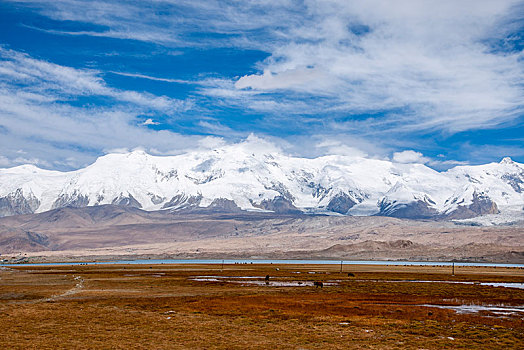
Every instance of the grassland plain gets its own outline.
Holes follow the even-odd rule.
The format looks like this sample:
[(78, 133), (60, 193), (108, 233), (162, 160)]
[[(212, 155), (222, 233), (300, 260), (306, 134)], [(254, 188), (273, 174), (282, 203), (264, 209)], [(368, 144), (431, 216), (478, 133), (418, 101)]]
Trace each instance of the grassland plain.
[[(16, 267), (0, 270), (0, 347), (8, 349), (248, 349), (428, 349), (459, 348), (524, 349), (524, 289), (496, 287), (482, 283), (524, 283), (524, 270), (520, 268), (458, 267), (453, 277), (449, 267), (433, 266), (381, 266), (359, 265), (345, 266), (342, 274), (337, 265), (225, 265), (184, 265), (113, 265)], [(324, 282), (324, 288), (313, 287), (314, 281)], [(265, 280), (266, 274), (270, 276), (267, 286)]]

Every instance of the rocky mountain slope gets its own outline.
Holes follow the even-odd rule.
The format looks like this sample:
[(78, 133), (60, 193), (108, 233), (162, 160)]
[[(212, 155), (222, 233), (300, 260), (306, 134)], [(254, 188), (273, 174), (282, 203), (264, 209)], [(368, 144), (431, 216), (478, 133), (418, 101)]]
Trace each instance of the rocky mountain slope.
[(128, 258), (132, 259), (143, 258), (274, 258), (370, 260), (398, 259), (420, 261), (449, 261), (454, 259), (463, 261), (524, 263), (524, 237), (522, 233), (523, 223), (517, 225), (490, 227), (464, 226), (445, 221), (421, 221), (375, 216), (360, 217), (293, 214), (275, 214), (270, 212), (202, 213), (186, 213), (179, 211), (156, 211), (150, 212), (130, 207), (110, 205), (100, 205), (91, 207), (54, 209), (43, 213), (19, 215), (0, 218), (0, 261), (5, 259), (10, 262), (33, 261), (102, 260)]
[(444, 172), (438, 172), (422, 164), (403, 164), (382, 160), (344, 156), (326, 156), (312, 159), (293, 157), (283, 154), (264, 141), (252, 137), (241, 143), (225, 146), (212, 150), (196, 151), (174, 156), (154, 156), (138, 151), (122, 154), (107, 154), (85, 168), (69, 172), (49, 171), (30, 165), (26, 165), (0, 170), (0, 216), (6, 216), (44, 212), (55, 208), (97, 206), (106, 204), (138, 208), (148, 211), (158, 210), (212, 212), (266, 211), (291, 214), (304, 213), (369, 216), (374, 215), (416, 219), (465, 219), (487, 214), (495, 214), (508, 208), (521, 210), (524, 206), (524, 166), (505, 157), (501, 162), (475, 166), (459, 166)]

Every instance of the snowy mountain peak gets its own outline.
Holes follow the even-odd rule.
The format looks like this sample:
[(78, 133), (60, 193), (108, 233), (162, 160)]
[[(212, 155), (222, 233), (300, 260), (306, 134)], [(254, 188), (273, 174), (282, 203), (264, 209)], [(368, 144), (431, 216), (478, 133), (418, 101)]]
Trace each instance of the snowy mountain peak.
[(67, 206), (78, 207), (108, 204), (137, 207), (146, 210), (196, 210), (203, 207), (212, 210), (233, 210), (272, 211), (282, 213), (317, 213), (343, 215), (383, 215), (400, 217), (432, 219), (462, 218), (493, 213), (524, 204), (524, 167), (507, 157), (500, 163), (472, 166), (460, 166), (444, 172), (438, 172), (421, 164), (403, 164), (361, 157), (336, 155), (309, 159), (288, 156), (270, 143), (251, 135), (246, 141), (213, 149), (199, 150), (173, 156), (153, 156), (141, 150), (104, 155), (85, 168), (69, 172), (48, 171), (29, 165), (0, 170), (0, 216), (39, 212)]
[(515, 164), (515, 163), (512, 159), (511, 157), (504, 157), (500, 162), (500, 164)]

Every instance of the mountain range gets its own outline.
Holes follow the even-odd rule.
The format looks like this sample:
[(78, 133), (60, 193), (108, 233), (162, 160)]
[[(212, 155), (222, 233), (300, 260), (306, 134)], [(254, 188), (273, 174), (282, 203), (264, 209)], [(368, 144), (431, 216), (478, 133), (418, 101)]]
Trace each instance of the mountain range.
[(106, 154), (85, 168), (67, 172), (40, 169), (32, 164), (0, 169), (0, 216), (39, 213), (58, 208), (112, 205), (138, 208), (148, 211), (159, 210), (202, 213), (211, 212), (271, 212), (279, 214), (318, 214), (364, 216), (379, 215), (399, 218), (448, 220), (473, 218), (477, 216), (515, 210), (522, 211), (524, 206), (524, 165), (505, 158), (499, 163), (471, 166), (459, 166), (440, 172), (422, 164), (406, 164), (357, 156), (332, 155), (313, 158), (303, 158), (286, 155), (265, 141), (251, 137), (243, 142), (219, 147), (215, 149), (197, 150), (174, 156), (154, 156), (142, 151)]

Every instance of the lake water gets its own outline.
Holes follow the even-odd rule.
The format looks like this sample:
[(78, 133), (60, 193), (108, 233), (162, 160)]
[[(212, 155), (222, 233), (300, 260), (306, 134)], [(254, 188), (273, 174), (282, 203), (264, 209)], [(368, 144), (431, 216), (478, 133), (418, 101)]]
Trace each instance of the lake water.
[[(290, 260), (268, 259), (175, 259), (140, 259), (138, 260), (124, 260), (91, 262), (75, 262), (53, 263), (32, 263), (10, 264), (0, 264), (0, 266), (63, 266), (86, 265), (97, 265), (120, 264), (130, 265), (153, 264), (226, 264), (280, 264), (329, 265), (340, 265), (341, 260)], [(402, 261), (374, 261), (352, 260), (343, 261), (343, 265), (354, 265), (358, 264), (373, 265), (414, 266), (452, 266), (453, 262), (424, 262)], [(454, 263), (456, 267), (465, 266), (507, 267), (524, 268), (524, 264), (509, 264), (487, 263), (464, 263)]]

